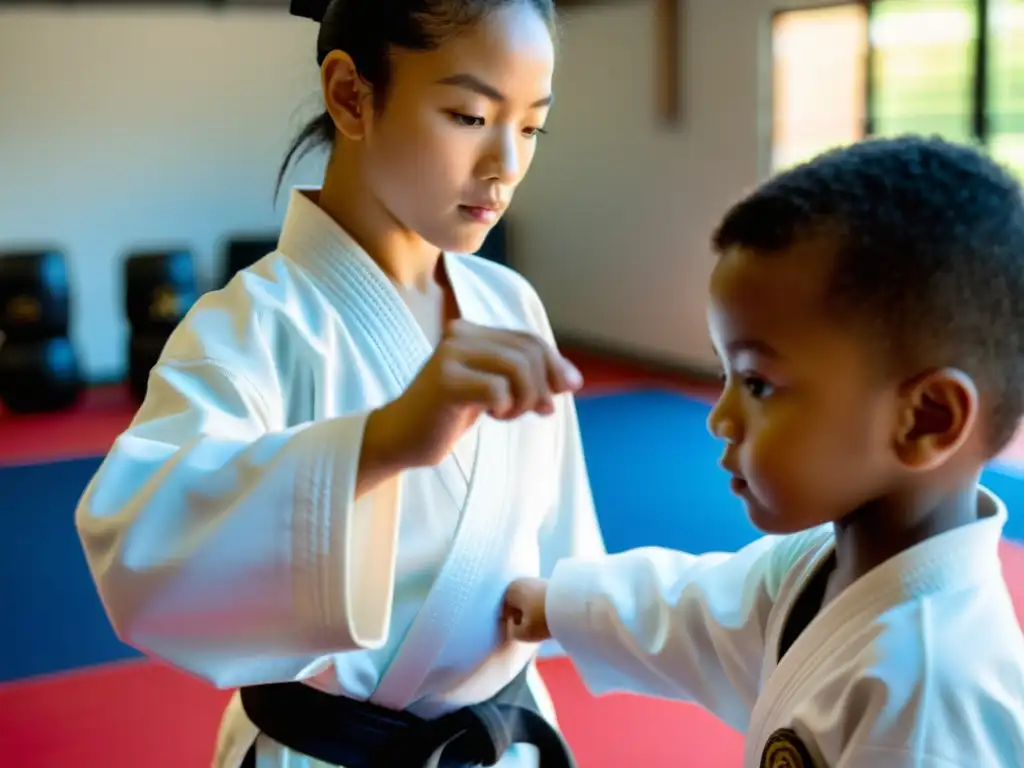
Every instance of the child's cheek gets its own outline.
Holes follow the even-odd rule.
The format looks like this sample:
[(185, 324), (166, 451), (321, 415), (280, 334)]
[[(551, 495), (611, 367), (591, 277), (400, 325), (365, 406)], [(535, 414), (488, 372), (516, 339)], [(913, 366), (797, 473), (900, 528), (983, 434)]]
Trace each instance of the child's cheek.
[(776, 420), (764, 420), (753, 435), (747, 481), (765, 506), (778, 511), (785, 510), (799, 504), (801, 469), (799, 455), (800, 435)]

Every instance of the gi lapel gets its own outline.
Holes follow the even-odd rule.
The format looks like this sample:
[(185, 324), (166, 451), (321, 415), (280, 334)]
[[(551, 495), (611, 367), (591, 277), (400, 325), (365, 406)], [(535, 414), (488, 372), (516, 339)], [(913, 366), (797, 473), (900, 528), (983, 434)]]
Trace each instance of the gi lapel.
[[(390, 381), (383, 382), (391, 398), (399, 396), (415, 377), (434, 351), (424, 332), (388, 277), (361, 247), (310, 198), (316, 191), (295, 189), (292, 194), (278, 249), (292, 261), (305, 269), (312, 279), (326, 294), (351, 331), (374, 347), (390, 376)], [(434, 470), (457, 507), (463, 506), (471, 468), (453, 454)]]
[[(423, 681), (444, 647), (463, 620), (466, 606), (479, 573), (498, 556), (507, 544), (505, 536), (511, 451), (511, 433), (508, 425), (483, 417), (478, 422), (475, 454), (457, 530), (446, 560), (405, 638), (370, 699), (374, 703), (394, 709), (404, 709), (414, 702)], [(462, 316), (472, 323), (493, 325), (493, 310), (480, 295), (479, 286), (454, 259), (446, 257), (445, 262), (449, 280), (458, 298)]]
[[(373, 694), (371, 702), (400, 711), (412, 703), (426, 675), (460, 621), (480, 570), (503, 546), (510, 438), (507, 428), (486, 418), (480, 419), (473, 460), (466, 467), (451, 455), (435, 471), (462, 513), (449, 554), (410, 629)], [(305, 269), (328, 294), (347, 325), (373, 345), (391, 376), (388, 388), (395, 397), (407, 387), (433, 352), (430, 342), (388, 278), (372, 259), (301, 190), (293, 194), (278, 250)], [(453, 275), (453, 262), (446, 258), (446, 266), (463, 315), (472, 322), (487, 324), (492, 312), (476, 292), (470, 275)]]
[(398, 710), (405, 709), (412, 703), (427, 673), (460, 622), (478, 574), (504, 545), (504, 525), (509, 467), (509, 435), (503, 426), (485, 417), (480, 421), (476, 455), (465, 505), (449, 554), (410, 629), (370, 699), (375, 704)]
[[(796, 709), (812, 698), (822, 684), (822, 670), (827, 676), (835, 667), (829, 667), (838, 652), (870, 648), (874, 640), (874, 622), (894, 607), (946, 589), (958, 589), (1002, 578), (998, 547), (1006, 512), (1005, 507), (985, 489), (979, 489), (979, 520), (928, 539), (890, 558), (850, 585), (825, 606), (806, 628), (768, 676), (753, 712), (747, 732), (748, 739), (745, 765), (756, 765), (774, 729), (790, 727)], [(773, 630), (769, 632), (769, 653), (775, 653), (786, 613), (807, 583), (807, 576), (814, 570), (805, 568), (791, 574), (785, 611), (781, 611)], [(826, 549), (817, 551), (816, 564), (829, 555)], [(806, 745), (814, 753), (814, 744)]]

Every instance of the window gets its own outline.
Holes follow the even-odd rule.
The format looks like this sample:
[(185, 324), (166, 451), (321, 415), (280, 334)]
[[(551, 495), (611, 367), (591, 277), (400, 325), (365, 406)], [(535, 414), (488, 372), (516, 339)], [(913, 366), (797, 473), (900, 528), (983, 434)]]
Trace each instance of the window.
[(868, 33), (867, 14), (863, 3), (847, 3), (827, 7), (780, 12), (775, 15), (772, 28), (773, 81), (772, 170), (779, 170), (805, 160), (827, 149), (856, 141), (864, 136), (866, 61)]
[(988, 143), (992, 155), (1015, 170), (1024, 178), (1024, 0), (1003, 0), (992, 3), (989, 20), (987, 109), (989, 134)]
[(872, 133), (879, 135), (910, 133), (938, 134), (954, 141), (972, 141), (974, 136), (973, 107), (974, 76), (977, 41), (975, 0), (876, 0), (872, 4), (869, 29), (872, 73)]
[(1024, 0), (875, 0), (777, 12), (773, 26), (773, 170), (782, 169), (831, 147), (855, 141), (864, 135), (937, 134), (951, 140), (983, 144), (991, 154), (1024, 178)]

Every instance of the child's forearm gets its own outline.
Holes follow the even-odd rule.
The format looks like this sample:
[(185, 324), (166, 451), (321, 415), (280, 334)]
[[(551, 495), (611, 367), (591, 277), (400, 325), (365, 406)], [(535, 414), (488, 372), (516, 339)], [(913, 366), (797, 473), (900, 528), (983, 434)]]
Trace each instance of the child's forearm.
[(595, 561), (565, 560), (556, 566), (546, 594), (546, 618), (553, 637), (572, 658), (590, 689), (596, 693), (622, 691), (697, 702), (737, 728), (745, 723), (755, 698), (763, 649), (763, 630), (772, 601), (764, 583), (773, 539), (763, 539), (735, 554), (694, 555), (658, 548), (639, 549)]

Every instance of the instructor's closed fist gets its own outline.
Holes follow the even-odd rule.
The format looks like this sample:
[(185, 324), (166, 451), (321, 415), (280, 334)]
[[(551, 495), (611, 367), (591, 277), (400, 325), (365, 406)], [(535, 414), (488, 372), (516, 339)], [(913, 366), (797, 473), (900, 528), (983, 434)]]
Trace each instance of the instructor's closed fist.
[(403, 395), (379, 411), (406, 466), (435, 466), (448, 455), (460, 437), (485, 413), (496, 419), (511, 420), (530, 412), (546, 415), (554, 412), (554, 397), (576, 391), (582, 386), (582, 377), (578, 370), (551, 345), (533, 334), (484, 327), (460, 320), (452, 323), (434, 353)]

